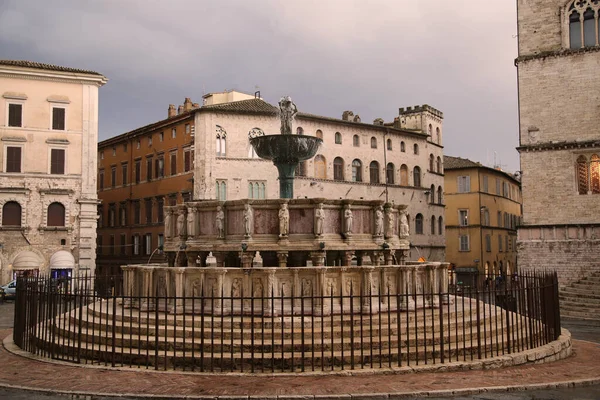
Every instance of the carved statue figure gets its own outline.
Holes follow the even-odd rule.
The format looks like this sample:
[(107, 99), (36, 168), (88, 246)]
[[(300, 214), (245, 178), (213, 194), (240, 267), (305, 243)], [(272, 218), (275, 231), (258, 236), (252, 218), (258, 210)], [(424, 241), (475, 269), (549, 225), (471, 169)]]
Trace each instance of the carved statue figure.
[(292, 122), (294, 118), (298, 111), (296, 106), (288, 95), (280, 99), (279, 103), (281, 124), (281, 128), (280, 130), (281, 134), (292, 135)]
[(377, 236), (382, 236), (383, 234), (383, 210), (381, 206), (376, 207), (375, 216), (375, 230), (374, 235)]
[(325, 214), (322, 203), (320, 203), (316, 209), (315, 212), (315, 232), (314, 232), (316, 236), (321, 236), (323, 233), (323, 226), (324, 222)]
[(402, 211), (404, 212), (401, 212), (400, 226), (400, 238), (407, 238), (409, 235), (409, 227), (406, 212)]
[(312, 291), (312, 283), (310, 279), (304, 278), (302, 280), (302, 295), (305, 296), (310, 296)]
[(251, 210), (250, 204), (245, 204), (244, 211), (244, 216), (243, 214), (244, 222), (245, 236), (250, 237), (252, 233), (253, 228), (252, 230), (253, 223), (252, 208)]
[(240, 297), (240, 281), (238, 278), (234, 278), (232, 282), (232, 293), (231, 291), (232, 297)]
[(344, 232), (348, 235), (352, 233), (353, 219), (353, 215), (349, 205), (346, 205), (345, 208), (344, 214), (345, 224), (345, 228)]
[(181, 237), (185, 236), (185, 226), (184, 228), (185, 216), (183, 210), (178, 214), (177, 221), (177, 235)]
[(385, 237), (389, 237), (393, 236), (394, 230), (394, 222), (392, 210), (391, 208), (386, 208), (385, 213)]
[(169, 209), (166, 213), (164, 221), (165, 227), (165, 238), (167, 238), (167, 239), (172, 237), (172, 211), (170, 210)]
[(195, 210), (191, 208), (190, 207), (187, 216), (187, 232), (188, 236), (192, 236), (192, 237), (196, 235), (195, 222)]
[(166, 278), (163, 276), (162, 275), (159, 279), (157, 287), (157, 297), (167, 297), (167, 289)]
[(280, 232), (279, 236), (282, 237), (288, 236), (289, 228), (289, 212), (287, 203), (283, 203), (279, 211), (279, 232)]
[(216, 223), (218, 238), (224, 238), (224, 218), (225, 220), (224, 212), (221, 206), (217, 206)]

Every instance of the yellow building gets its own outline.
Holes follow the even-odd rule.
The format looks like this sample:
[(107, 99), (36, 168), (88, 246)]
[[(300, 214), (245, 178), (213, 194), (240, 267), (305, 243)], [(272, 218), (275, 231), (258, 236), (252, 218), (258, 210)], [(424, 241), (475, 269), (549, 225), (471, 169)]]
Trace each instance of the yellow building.
[(463, 158), (444, 156), (445, 177), (446, 261), (452, 263), (456, 270), (458, 279), (465, 282), (466, 276), (478, 273), (487, 276), (494, 274), (511, 274), (517, 270), (517, 256), (516, 249), (517, 229), (522, 217), (522, 206), (520, 181), (510, 174)]

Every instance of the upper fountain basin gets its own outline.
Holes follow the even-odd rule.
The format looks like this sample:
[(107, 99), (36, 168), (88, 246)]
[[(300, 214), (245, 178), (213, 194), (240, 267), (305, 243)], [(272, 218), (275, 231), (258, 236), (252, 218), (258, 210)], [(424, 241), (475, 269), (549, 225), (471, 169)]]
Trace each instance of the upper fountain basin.
[(293, 135), (270, 135), (258, 136), (249, 140), (251, 144), (260, 158), (271, 160), (277, 163), (295, 163), (312, 158), (316, 153), (322, 143), (322, 139), (313, 136)]

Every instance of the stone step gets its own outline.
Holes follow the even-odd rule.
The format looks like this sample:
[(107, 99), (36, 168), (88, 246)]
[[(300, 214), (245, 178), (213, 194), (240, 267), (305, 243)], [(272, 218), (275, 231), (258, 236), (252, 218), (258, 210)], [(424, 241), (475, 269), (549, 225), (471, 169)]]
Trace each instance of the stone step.
[(600, 298), (578, 297), (565, 297), (560, 299), (560, 303), (561, 307), (566, 304), (576, 304), (582, 306), (594, 307), (595, 308), (600, 307)]
[(563, 310), (561, 307), (561, 318), (568, 318), (588, 320), (600, 321), (600, 311), (595, 311), (591, 312), (579, 310), (573, 310), (569, 309)]
[(569, 287), (559, 291), (559, 294), (563, 294), (573, 296), (587, 295), (591, 295), (595, 296), (600, 295), (600, 287), (597, 288), (593, 287), (589, 289), (583, 288), (577, 288)]

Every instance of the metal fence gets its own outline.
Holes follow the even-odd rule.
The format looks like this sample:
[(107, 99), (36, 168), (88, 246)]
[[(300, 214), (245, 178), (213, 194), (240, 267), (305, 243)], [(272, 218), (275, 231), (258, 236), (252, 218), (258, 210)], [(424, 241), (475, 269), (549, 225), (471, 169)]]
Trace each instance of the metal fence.
[(255, 296), (225, 296), (224, 292), (182, 297), (129, 297), (115, 294), (99, 296), (92, 279), (81, 277), (60, 281), (44, 277), (18, 279), (14, 326), (14, 341), (22, 349), (40, 356), (78, 363), (185, 371), (293, 372), (396, 367), (490, 358), (537, 347), (557, 339), (560, 334), (560, 322), (557, 277), (555, 273), (532, 273), (480, 280), (472, 287), (453, 286), (449, 292), (414, 295), (364, 292), (351, 287), (347, 294), (289, 296), (269, 294)]

